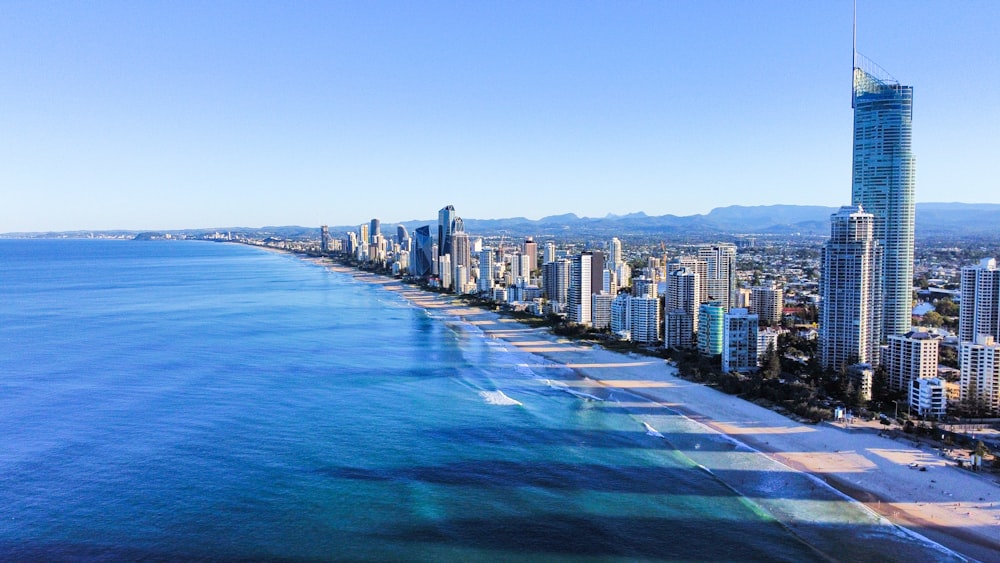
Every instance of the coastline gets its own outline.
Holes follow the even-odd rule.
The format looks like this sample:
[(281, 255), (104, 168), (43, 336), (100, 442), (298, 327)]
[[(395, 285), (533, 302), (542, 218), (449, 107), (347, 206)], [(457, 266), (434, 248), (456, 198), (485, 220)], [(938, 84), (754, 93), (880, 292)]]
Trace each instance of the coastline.
[[(404, 285), (401, 281), (320, 260), (310, 259), (315, 264), (397, 293), (416, 307), (477, 326), (486, 336), (571, 369), (581, 377), (580, 386), (596, 386), (627, 394), (646, 404), (631, 405), (647, 412), (661, 410), (663, 414), (676, 413), (753, 450), (788, 469), (817, 480), (916, 537), (924, 538), (965, 557), (984, 561), (992, 559), (1000, 548), (1000, 487), (957, 468), (929, 452), (869, 433), (851, 433), (830, 425), (811, 425), (799, 423), (758, 405), (678, 377), (676, 368), (660, 359), (630, 355), (582, 345), (559, 337), (542, 328), (533, 328), (497, 314), (459, 302), (455, 296), (430, 292)], [(914, 471), (908, 464), (918, 462), (929, 471)]]

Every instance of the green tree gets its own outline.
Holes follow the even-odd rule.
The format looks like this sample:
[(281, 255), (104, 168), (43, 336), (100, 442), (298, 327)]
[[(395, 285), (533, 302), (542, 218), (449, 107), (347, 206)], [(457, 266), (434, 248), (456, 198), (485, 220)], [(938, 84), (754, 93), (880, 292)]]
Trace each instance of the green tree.
[(954, 317), (959, 315), (959, 306), (950, 299), (948, 298), (941, 298), (935, 305), (935, 311), (944, 317)]
[(944, 323), (944, 319), (941, 314), (935, 311), (929, 311), (924, 315), (922, 320), (922, 324), (932, 327), (939, 327)]

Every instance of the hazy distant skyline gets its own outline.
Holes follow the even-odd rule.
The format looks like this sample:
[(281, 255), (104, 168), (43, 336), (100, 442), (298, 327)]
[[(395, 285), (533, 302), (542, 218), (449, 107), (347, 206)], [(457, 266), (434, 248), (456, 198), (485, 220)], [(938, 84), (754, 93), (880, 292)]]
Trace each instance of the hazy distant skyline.
[[(477, 218), (538, 217), (566, 213), (592, 217), (641, 211), (651, 215), (704, 213), (719, 206), (787, 204), (837, 206), (851, 202), (851, 2), (711, 1), (702, 2), (504, 3), (434, 2), (190, 2), (6, 2), (0, 25), (0, 145), (2, 149), (0, 231), (209, 228), (230, 226), (359, 224), (376, 215), (387, 224), (435, 217), (438, 208), (453, 203), (459, 216)], [(1000, 202), (997, 157), (1000, 152), (999, 2), (860, 1), (857, 49), (914, 89), (913, 144), (917, 201)]]

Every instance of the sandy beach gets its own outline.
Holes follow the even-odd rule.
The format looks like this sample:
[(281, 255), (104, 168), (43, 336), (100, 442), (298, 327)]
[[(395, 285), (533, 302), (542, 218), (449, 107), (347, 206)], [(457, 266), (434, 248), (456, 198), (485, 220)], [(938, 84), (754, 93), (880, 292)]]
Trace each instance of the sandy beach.
[[(842, 429), (829, 424), (813, 425), (797, 423), (775, 412), (705, 386), (679, 378), (673, 366), (657, 358), (623, 354), (578, 344), (555, 336), (545, 329), (536, 329), (478, 308), (466, 306), (453, 297), (423, 291), (395, 280), (322, 263), (326, 266), (398, 293), (412, 303), (439, 316), (456, 318), (480, 328), (488, 337), (500, 339), (519, 350), (538, 355), (578, 372), (581, 387), (603, 386), (629, 398), (630, 408), (672, 410), (746, 445), (790, 470), (814, 476), (898, 525), (938, 543), (966, 557), (982, 561), (1000, 560), (1000, 484), (956, 467), (933, 452), (866, 431)], [(912, 462), (928, 468), (925, 472), (909, 467)]]

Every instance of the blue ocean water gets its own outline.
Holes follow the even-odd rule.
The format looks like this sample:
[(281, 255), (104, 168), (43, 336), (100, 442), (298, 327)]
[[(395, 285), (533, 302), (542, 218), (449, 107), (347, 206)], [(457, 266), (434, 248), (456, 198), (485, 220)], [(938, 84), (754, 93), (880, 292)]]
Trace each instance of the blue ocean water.
[[(0, 559), (118, 560), (123, 559), (496, 560), (620, 559), (731, 560), (901, 559), (925, 553), (909, 539), (860, 525), (835, 532), (853, 548), (833, 555), (817, 537), (827, 525), (804, 517), (835, 511), (852, 519), (848, 503), (805, 498), (805, 486), (778, 479), (753, 455), (727, 475), (706, 470), (698, 457), (734, 450), (733, 444), (676, 415), (638, 412), (563, 390), (558, 381), (576, 379), (572, 372), (483, 336), (475, 327), (415, 308), (395, 294), (288, 255), (233, 244), (88, 240), (0, 240)], [(766, 503), (732, 483), (770, 492)], [(902, 548), (886, 553), (886, 542)]]

